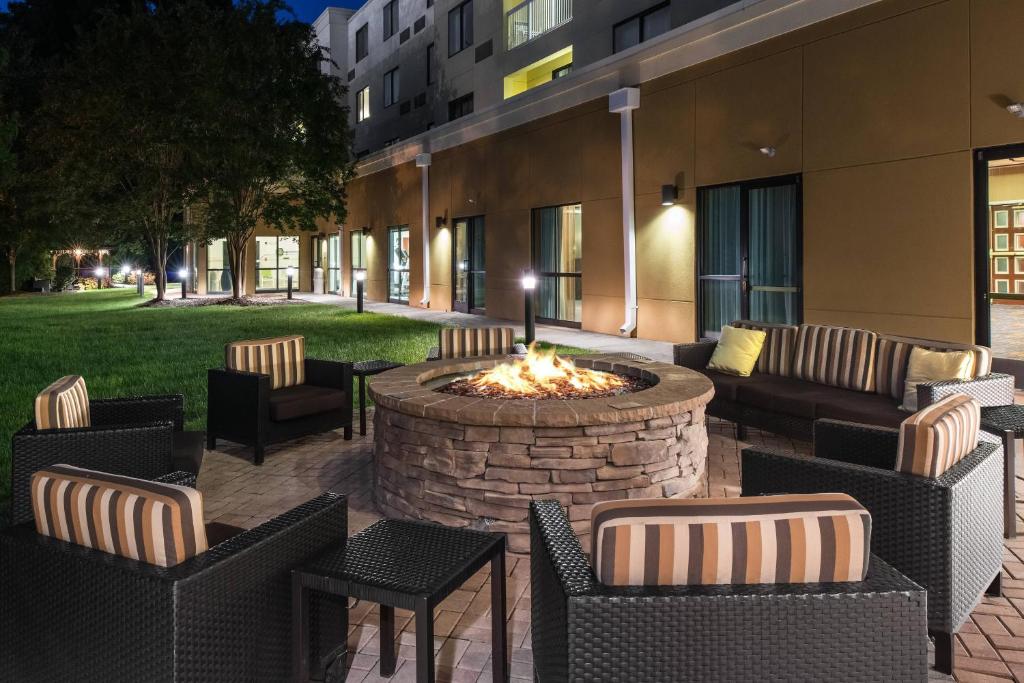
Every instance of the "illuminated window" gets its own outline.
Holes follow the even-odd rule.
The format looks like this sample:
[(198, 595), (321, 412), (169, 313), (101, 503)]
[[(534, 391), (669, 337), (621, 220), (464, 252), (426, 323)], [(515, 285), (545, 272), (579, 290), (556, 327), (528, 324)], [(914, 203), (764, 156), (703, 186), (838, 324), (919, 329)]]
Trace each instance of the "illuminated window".
[(357, 121), (363, 121), (370, 118), (370, 91), (368, 85), (357, 92)]
[(994, 281), (995, 287), (995, 293), (1004, 294), (1009, 293), (1009, 279), (998, 279)]
[(1020, 274), (1024, 274), (1024, 257), (1018, 256), (1014, 258), (1014, 263), (1015, 273)]
[(1009, 274), (1009, 257), (994, 257), (993, 262), (994, 272), (997, 274)]
[(994, 247), (995, 251), (1009, 251), (1009, 234), (997, 234), (993, 236), (994, 243)]
[(1014, 226), (1019, 228), (1024, 227), (1024, 209), (1014, 209), (1013, 213), (1014, 219)]
[(1015, 294), (1024, 294), (1024, 280), (1017, 279), (1015, 282)]
[(1009, 210), (998, 210), (993, 212), (994, 228), (1005, 228), (1009, 227)]

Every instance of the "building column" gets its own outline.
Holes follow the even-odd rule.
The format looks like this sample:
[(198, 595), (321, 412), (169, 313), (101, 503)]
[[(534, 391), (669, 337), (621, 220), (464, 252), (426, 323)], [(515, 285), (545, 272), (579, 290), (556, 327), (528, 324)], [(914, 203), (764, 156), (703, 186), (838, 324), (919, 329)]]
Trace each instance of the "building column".
[(624, 322), (620, 328), (620, 334), (631, 336), (636, 332), (637, 320), (636, 253), (634, 191), (634, 168), (632, 111), (639, 107), (639, 88), (627, 87), (615, 91), (609, 94), (609, 112), (620, 114), (622, 205), (624, 267), (624, 297), (625, 301)]
[(429, 220), (430, 216), (429, 203), (429, 170), (432, 160), (431, 153), (421, 153), (416, 156), (415, 161), (417, 167), (421, 169), (421, 183), (422, 205), (421, 214), (423, 262), (422, 266), (423, 294), (420, 304), (425, 307), (429, 307), (430, 299), (430, 233)]

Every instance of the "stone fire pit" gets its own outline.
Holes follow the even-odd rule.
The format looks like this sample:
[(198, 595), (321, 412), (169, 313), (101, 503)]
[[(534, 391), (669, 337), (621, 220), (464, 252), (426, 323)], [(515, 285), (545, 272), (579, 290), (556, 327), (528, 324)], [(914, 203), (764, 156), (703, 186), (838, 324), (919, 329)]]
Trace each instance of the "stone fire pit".
[(529, 552), (528, 505), (533, 499), (556, 499), (566, 506), (575, 531), (587, 547), (590, 507), (598, 501), (646, 497), (703, 497), (707, 495), (707, 437), (703, 412), (713, 393), (712, 383), (701, 374), (669, 364), (624, 360), (620, 357), (595, 355), (574, 358), (577, 366), (641, 377), (654, 386), (642, 391), (608, 398), (547, 400), (472, 398), (437, 392), (434, 386), (448, 376), (489, 368), (506, 359), (493, 357), (430, 362), (394, 369), (372, 378), (368, 389), (375, 403), (375, 491), (377, 506), (388, 516), (430, 520), (452, 526), (469, 526), (507, 533), (511, 551)]

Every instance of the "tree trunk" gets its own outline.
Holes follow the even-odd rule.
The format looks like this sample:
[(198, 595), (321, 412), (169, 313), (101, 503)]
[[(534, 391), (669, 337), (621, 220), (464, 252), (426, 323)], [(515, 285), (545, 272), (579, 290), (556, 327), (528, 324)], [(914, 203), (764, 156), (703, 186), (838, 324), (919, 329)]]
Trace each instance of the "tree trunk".
[(226, 241), (227, 245), (229, 266), (232, 282), (232, 296), (236, 299), (240, 298), (245, 292), (245, 264), (248, 238), (243, 239), (241, 236), (229, 236)]
[(17, 281), (16, 274), (16, 262), (17, 248), (11, 244), (7, 249), (9, 268), (9, 273), (10, 293), (15, 294)]

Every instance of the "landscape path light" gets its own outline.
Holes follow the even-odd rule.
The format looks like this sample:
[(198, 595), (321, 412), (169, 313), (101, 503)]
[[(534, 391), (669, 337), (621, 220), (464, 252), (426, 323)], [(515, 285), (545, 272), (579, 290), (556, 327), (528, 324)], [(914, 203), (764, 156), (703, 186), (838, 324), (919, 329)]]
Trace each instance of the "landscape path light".
[(181, 284), (181, 298), (186, 300), (187, 296), (187, 282), (189, 274), (188, 268), (181, 268), (178, 273)]
[(526, 343), (528, 345), (532, 344), (535, 340), (534, 296), (534, 292), (537, 284), (537, 279), (532, 271), (527, 271), (523, 274), (521, 282), (524, 292), (525, 311), (524, 320)]
[(366, 273), (365, 269), (358, 269), (354, 271), (354, 276), (356, 283), (356, 291), (357, 307), (356, 309), (358, 313), (363, 313), (364, 288), (364, 284), (366, 277)]
[(287, 284), (287, 299), (291, 300), (293, 297), (293, 278), (295, 274), (295, 270), (294, 267), (290, 266), (286, 268)]

